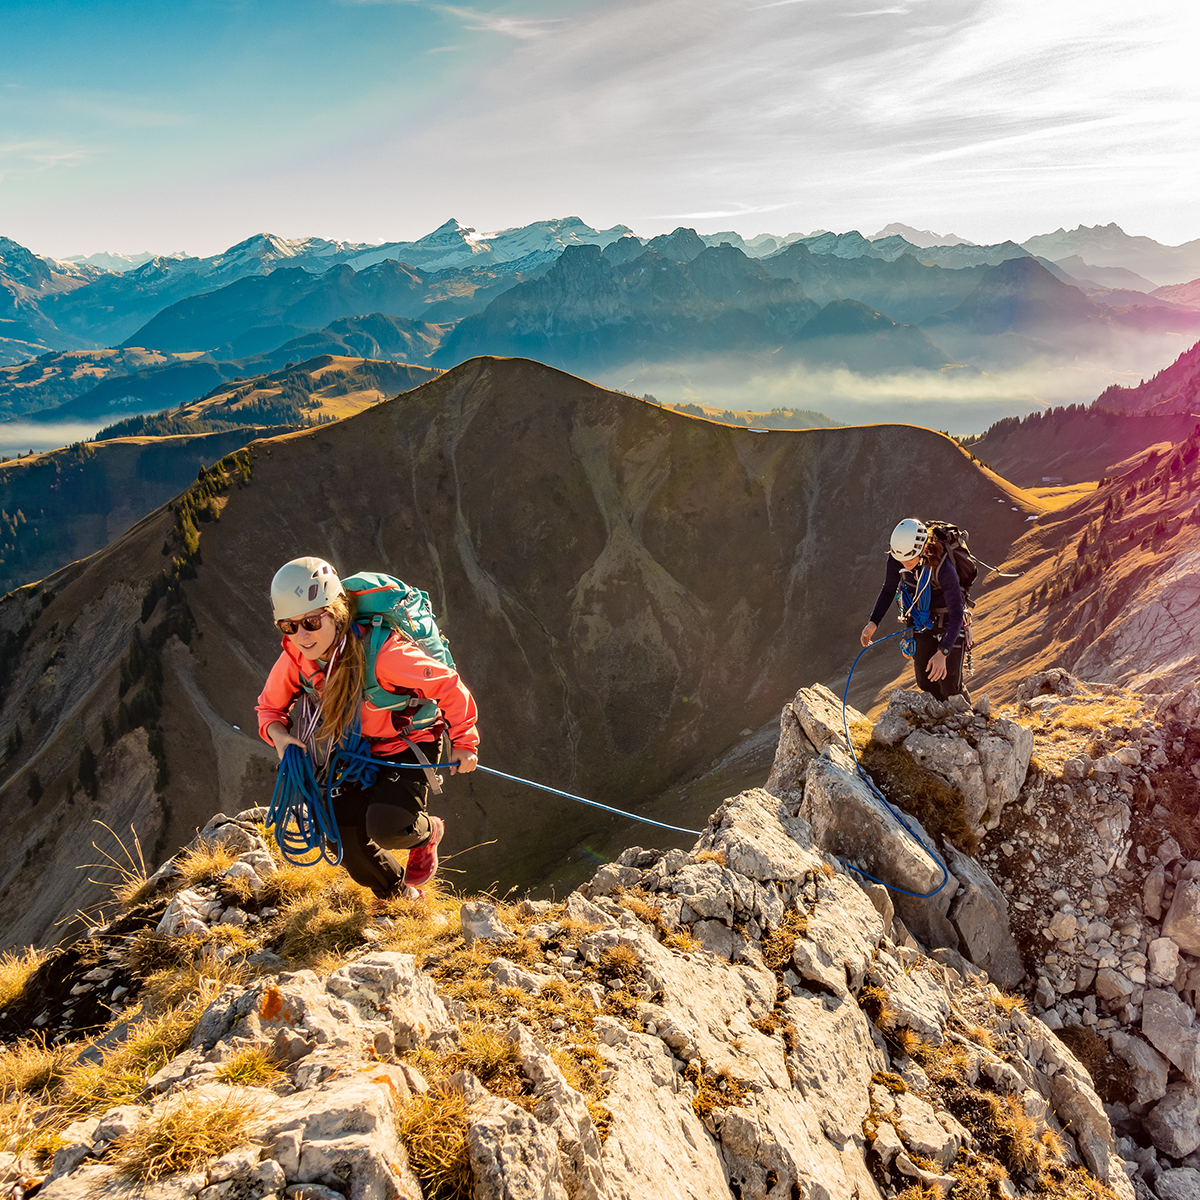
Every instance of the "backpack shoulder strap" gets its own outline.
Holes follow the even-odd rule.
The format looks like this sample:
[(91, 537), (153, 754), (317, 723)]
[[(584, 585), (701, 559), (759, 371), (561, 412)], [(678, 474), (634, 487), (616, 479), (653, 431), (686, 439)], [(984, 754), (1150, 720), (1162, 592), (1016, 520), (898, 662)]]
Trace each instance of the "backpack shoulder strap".
[(435, 700), (423, 699), (407, 692), (392, 692), (379, 683), (376, 666), (379, 653), (385, 643), (395, 630), (386, 622), (381, 614), (375, 614), (364, 633), (364, 668), (363, 697), (377, 709), (388, 711), (406, 711), (407, 729), (425, 729), (435, 724), (439, 716), (439, 706)]

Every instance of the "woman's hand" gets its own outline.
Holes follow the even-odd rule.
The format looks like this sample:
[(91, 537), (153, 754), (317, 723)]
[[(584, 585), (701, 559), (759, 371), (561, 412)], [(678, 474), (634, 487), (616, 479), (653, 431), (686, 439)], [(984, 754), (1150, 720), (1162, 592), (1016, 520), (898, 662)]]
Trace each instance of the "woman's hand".
[(873, 622), (868, 622), (861, 632), (860, 639), (861, 644), (864, 648), (871, 644), (871, 639), (878, 626)]
[(478, 756), (476, 752), (464, 747), (452, 747), (449, 756), (454, 765), (451, 773), (469, 773), (475, 770), (478, 762)]
[(281, 722), (274, 722), (267, 727), (266, 733), (274, 745), (278, 756), (281, 761), (288, 745), (296, 745), (303, 751), (307, 752), (307, 748), (303, 742), (293, 736)]
[(926, 670), (928, 680), (935, 682), (944, 679), (947, 674), (947, 662), (945, 653), (939, 650), (929, 659)]

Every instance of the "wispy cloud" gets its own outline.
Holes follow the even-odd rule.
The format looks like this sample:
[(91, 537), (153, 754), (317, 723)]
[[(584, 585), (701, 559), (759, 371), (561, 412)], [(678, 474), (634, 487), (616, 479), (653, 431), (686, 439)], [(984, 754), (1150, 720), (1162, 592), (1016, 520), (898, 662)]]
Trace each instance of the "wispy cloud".
[(786, 203), (763, 205), (743, 204), (710, 210), (661, 214), (645, 218), (654, 221), (667, 220), (697, 220), (730, 219), (745, 217), (761, 213), (778, 211), (792, 206)]
[(563, 24), (560, 18), (530, 18), (483, 12), (470, 8), (441, 4), (435, 6), (439, 10), (460, 19), (468, 30), (491, 32), (522, 40), (538, 38), (555, 27)]
[(94, 148), (65, 145), (53, 142), (32, 140), (34, 141), (12, 141), (0, 144), (0, 164), (5, 164), (9, 170), (22, 168), (45, 171), (64, 165), (70, 165), (93, 157), (99, 152)]
[[(606, 0), (573, 10), (571, 19), (521, 29), (525, 36), (553, 29), (553, 37), (524, 36), (439, 123), (437, 132), (406, 136), (433, 160), (466, 154), (488, 174), (488, 223), (526, 220), (517, 197), (538, 196), (540, 212), (575, 212), (586, 196), (593, 223), (628, 220), (636, 212), (662, 214), (647, 221), (721, 221), (787, 212), (804, 228), (880, 227), (893, 220), (956, 230), (979, 241), (1029, 237), (1046, 222), (1123, 220), (1163, 234), (1164, 197), (1172, 196), (1172, 220), (1183, 225), (1187, 190), (1200, 184), (1193, 126), (1200, 118), (1200, 78), (1189, 63), (1191, 17), (1172, 0), (1151, 0), (1135, 14), (1118, 0), (910, 0), (848, 11), (843, 0), (779, 0), (759, 6), (740, 0)], [(1096, 189), (1097, 173), (1108, 160), (1144, 165), (1142, 186)], [(981, 192), (980, 172), (994, 181)], [(478, 11), (446, 6), (459, 15)]]

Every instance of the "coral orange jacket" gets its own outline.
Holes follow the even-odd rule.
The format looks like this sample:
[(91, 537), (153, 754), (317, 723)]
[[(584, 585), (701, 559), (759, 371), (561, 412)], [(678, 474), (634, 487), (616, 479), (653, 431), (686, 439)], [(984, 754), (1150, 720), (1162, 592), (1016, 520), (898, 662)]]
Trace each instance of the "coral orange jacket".
[[(394, 633), (380, 649), (376, 661), (376, 679), (387, 691), (410, 692), (420, 698), (436, 701), (446, 721), (448, 734), (454, 748), (478, 749), (477, 709), (473, 698), (455, 670), (426, 655), (416, 644)], [(267, 727), (277, 721), (290, 728), (287, 711), (302, 689), (301, 671), (319, 693), (324, 685), (324, 669), (304, 658), (286, 637), (282, 642), (283, 651), (273, 666), (256, 706), (260, 736), (270, 744)], [(372, 752), (382, 757), (399, 753), (406, 747), (399, 737), (390, 711), (378, 709), (364, 698), (361, 708), (362, 735), (372, 740)], [(429, 729), (405, 734), (414, 742), (433, 741), (435, 734)]]

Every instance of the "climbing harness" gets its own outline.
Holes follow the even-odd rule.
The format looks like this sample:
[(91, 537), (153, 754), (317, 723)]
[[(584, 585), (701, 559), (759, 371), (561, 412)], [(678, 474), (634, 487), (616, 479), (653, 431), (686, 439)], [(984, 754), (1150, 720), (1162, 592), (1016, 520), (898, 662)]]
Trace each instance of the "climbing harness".
[(843, 865), (872, 882), (878, 883), (896, 893), (920, 899), (929, 899), (941, 892), (949, 881), (949, 872), (941, 858), (929, 847), (921, 839), (908, 824), (901, 813), (891, 803), (861, 766), (851, 740), (848, 727), (847, 706), (848, 693), (853, 673), (861, 656), (868, 648), (901, 635), (908, 631), (902, 630), (869, 643), (856, 656), (848, 674), (842, 700), (844, 735), (858, 774), (875, 796), (882, 802), (908, 834), (912, 837), (926, 854), (936, 863), (942, 874), (941, 882), (934, 890), (924, 893), (913, 892), (875, 877), (855, 864), (843, 861)]

